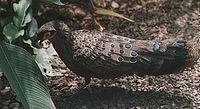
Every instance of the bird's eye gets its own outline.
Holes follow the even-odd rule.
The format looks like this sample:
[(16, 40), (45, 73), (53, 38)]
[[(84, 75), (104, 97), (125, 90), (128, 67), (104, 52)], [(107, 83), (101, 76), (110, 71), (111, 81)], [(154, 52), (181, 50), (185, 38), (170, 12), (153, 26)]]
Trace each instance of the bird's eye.
[(47, 31), (49, 32), (44, 32), (41, 38), (41, 42), (45, 40), (50, 39), (52, 35), (51, 32)]
[(47, 37), (48, 37), (52, 34), (49, 32), (48, 32), (43, 35)]

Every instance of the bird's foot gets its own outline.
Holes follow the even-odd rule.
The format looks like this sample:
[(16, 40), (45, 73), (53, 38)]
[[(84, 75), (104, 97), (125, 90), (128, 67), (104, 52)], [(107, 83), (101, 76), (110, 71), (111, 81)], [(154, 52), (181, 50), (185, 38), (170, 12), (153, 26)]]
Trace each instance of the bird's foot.
[(83, 89), (88, 89), (89, 85), (88, 86), (89, 82), (90, 84), (91, 78), (85, 78), (85, 83), (83, 84), (79, 87), (72, 89), (68, 90), (65, 92), (65, 96), (71, 96), (79, 94), (82, 90), (83, 92)]

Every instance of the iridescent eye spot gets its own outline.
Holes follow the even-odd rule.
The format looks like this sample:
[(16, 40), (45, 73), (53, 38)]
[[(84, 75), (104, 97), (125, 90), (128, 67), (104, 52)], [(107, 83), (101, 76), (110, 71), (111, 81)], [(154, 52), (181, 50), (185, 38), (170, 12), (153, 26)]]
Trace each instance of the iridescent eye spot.
[(103, 49), (101, 50), (105, 50), (105, 44), (103, 44), (101, 48)]
[(101, 56), (100, 58), (104, 60), (107, 60), (105, 56)]
[(122, 50), (120, 50), (120, 53), (124, 53), (124, 51)]
[(111, 44), (111, 47), (114, 47), (114, 44)]
[(138, 61), (134, 58), (131, 58), (130, 61), (132, 63), (136, 63)]
[(130, 44), (125, 44), (126, 49), (127, 48), (131, 48), (133, 46)]
[(137, 52), (133, 51), (131, 51), (130, 55), (133, 57), (137, 57), (138, 56)]
[(118, 57), (118, 61), (121, 62), (124, 60), (122, 57)]
[(119, 47), (122, 48), (123, 48), (123, 44), (119, 44)]
[(96, 43), (96, 47), (99, 47), (101, 45), (98, 43)]
[(160, 50), (160, 44), (157, 42), (155, 42), (153, 46), (153, 51), (156, 52)]
[(74, 49), (72, 50), (75, 50), (79, 47), (76, 46), (71, 47)]
[(129, 39), (127, 38), (123, 39), (126, 41), (129, 41)]
[(121, 39), (121, 37), (117, 37), (117, 39)]
[(111, 56), (111, 52), (109, 52), (108, 54), (109, 58)]
[(102, 40), (103, 39), (107, 38), (105, 36), (101, 36)]
[(82, 48), (85, 48), (85, 45), (83, 44), (79, 46)]

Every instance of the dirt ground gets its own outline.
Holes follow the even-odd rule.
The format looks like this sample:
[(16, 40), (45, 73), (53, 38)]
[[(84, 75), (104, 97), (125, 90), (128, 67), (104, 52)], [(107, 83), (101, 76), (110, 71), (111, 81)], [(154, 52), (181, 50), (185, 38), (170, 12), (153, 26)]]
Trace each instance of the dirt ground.
[[(84, 79), (69, 71), (63, 63), (59, 62), (63, 72), (63, 76), (52, 77), (48, 77), (47, 81), (53, 101), (58, 109), (200, 109), (200, 59), (197, 64), (192, 68), (187, 68), (183, 73), (158, 76), (151, 76), (139, 77), (135, 75), (118, 78), (111, 80), (105, 80), (94, 78), (92, 80), (88, 87), (73, 95), (68, 95), (67, 92), (83, 83)], [(156, 39), (154, 38), (164, 39), (172, 37), (181, 37), (190, 38), (199, 35), (200, 29), (200, 1), (196, 0), (97, 0), (99, 7), (113, 10), (135, 21), (135, 23), (129, 22), (123, 19), (116, 18), (105, 16), (98, 16), (97, 19), (105, 29), (106, 32), (138, 39)], [(37, 19), (40, 25), (47, 21), (56, 19), (62, 20), (69, 25), (71, 30), (76, 30), (85, 28), (92, 29), (92, 21), (90, 11), (87, 6), (83, 5), (85, 0), (80, 1), (78, 0), (68, 0), (71, 2), (66, 2), (66, 5), (62, 7), (52, 6), (40, 6)], [(17, 100), (15, 96), (10, 89), (7, 87), (0, 91), (0, 109), (20, 109), (21, 105)], [(0, 82), (0, 89), (7, 84), (4, 82)], [(2, 81), (4, 77), (0, 76)]]

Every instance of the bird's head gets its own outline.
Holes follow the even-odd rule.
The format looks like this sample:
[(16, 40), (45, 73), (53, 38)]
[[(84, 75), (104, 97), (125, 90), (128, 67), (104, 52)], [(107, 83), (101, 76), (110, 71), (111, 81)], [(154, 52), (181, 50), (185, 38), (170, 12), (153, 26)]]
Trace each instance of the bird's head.
[(34, 44), (35, 43), (41, 44), (42, 41), (43, 43), (43, 41), (48, 39), (49, 40), (50, 40), (56, 37), (57, 36), (61, 36), (57, 34), (64, 34), (69, 32), (70, 30), (68, 26), (64, 22), (58, 21), (51, 21), (49, 22), (48, 22), (41, 26), (38, 30), (33, 38), (35, 39), (32, 40)]
[(39, 28), (38, 32), (37, 33), (38, 40), (42, 41), (41, 42), (47, 39), (50, 39), (55, 36), (56, 32), (56, 30), (54, 26), (53, 25), (49, 25), (49, 23), (48, 23), (46, 24), (45, 24)]

